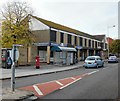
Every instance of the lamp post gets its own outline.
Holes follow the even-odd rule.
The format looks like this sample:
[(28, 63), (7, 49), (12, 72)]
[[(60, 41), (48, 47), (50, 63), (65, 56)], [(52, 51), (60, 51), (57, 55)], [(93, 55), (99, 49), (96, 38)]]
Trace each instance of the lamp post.
[(109, 29), (115, 27), (115, 25), (111, 26), (108, 26), (107, 28), (108, 40), (107, 39), (108, 43), (108, 58), (109, 56)]

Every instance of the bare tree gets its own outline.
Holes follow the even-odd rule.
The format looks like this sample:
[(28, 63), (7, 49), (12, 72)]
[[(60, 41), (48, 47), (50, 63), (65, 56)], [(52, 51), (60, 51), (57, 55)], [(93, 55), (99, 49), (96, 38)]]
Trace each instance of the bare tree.
[(19, 24), (20, 24), (23, 19), (29, 14), (32, 14), (33, 10), (32, 12), (32, 8), (29, 7), (26, 2), (21, 3), (23, 2), (10, 2), (12, 3), (7, 3), (1, 11), (2, 12), (2, 16), (6, 19), (5, 20), (12, 22), (10, 23)]
[(24, 43), (25, 44), (26, 42), (27, 46), (33, 39), (32, 35), (33, 35), (31, 31), (29, 29), (29, 25), (28, 25), (30, 18), (28, 15), (33, 13), (32, 8), (29, 7), (26, 2), (11, 2), (9, 3), (8, 3), (3, 7), (1, 11), (2, 15), (5, 20), (3, 24), (2, 32), (3, 36), (2, 39), (2, 43), (3, 47), (11, 47), (12, 45), (15, 41), (16, 39), (16, 43), (20, 44)]

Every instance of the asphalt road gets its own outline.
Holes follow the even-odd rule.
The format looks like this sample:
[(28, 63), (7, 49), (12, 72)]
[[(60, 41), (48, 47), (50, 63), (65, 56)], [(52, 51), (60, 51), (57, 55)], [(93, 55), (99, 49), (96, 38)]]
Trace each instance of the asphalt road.
[(77, 82), (61, 90), (56, 91), (42, 98), (45, 99), (114, 99), (118, 98), (118, 64), (108, 64), (106, 68), (100, 69), (99, 68), (99, 72), (97, 72), (85, 78), (84, 78)]
[[(118, 64), (105, 64), (105, 68), (91, 69), (86, 69), (82, 67), (78, 69), (67, 71), (55, 73), (43, 75), (34, 76), (21, 78), (17, 78), (16, 81), (16, 88), (32, 85), (34, 84), (46, 82), (54, 80), (61, 79), (68, 77), (82, 74), (91, 72), (97, 70), (99, 70), (99, 72), (97, 72), (91, 75), (86, 77), (75, 83), (61, 90), (56, 91), (42, 98), (45, 99), (114, 99), (118, 97)], [(10, 86), (10, 80), (3, 80), (3, 88), (11, 87)]]

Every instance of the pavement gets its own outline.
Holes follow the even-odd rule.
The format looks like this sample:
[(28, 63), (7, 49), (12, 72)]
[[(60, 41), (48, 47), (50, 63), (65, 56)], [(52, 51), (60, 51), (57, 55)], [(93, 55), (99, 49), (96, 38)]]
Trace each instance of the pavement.
[[(39, 69), (35, 69), (37, 68), (34, 66), (20, 66), (15, 68), (15, 77), (18, 78), (30, 76), (41, 75), (51, 73), (63, 71), (77, 68), (81, 67), (83, 64), (83, 62), (80, 62), (74, 65), (66, 66), (59, 66), (50, 64), (48, 65), (44, 65), (46, 64), (41, 65)], [(3, 74), (0, 76), (0, 80), (11, 79), (12, 71), (11, 69), (6, 69), (0, 68), (0, 72)]]

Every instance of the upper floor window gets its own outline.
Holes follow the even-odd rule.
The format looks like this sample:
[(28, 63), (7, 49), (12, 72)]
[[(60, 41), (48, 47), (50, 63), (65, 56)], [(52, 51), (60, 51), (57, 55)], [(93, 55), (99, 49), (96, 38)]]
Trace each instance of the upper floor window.
[(98, 42), (98, 46), (100, 46), (100, 42)]
[(81, 36), (79, 39), (79, 45), (82, 46), (83, 46), (83, 38)]
[(104, 44), (103, 43), (99, 43), (102, 45), (100, 45), (103, 50), (104, 48)]
[(74, 40), (75, 45), (77, 45), (77, 35), (76, 37), (75, 35)]
[(107, 43), (105, 43), (105, 49), (107, 49)]
[(50, 30), (50, 41), (52, 42), (56, 42), (56, 31)]
[(95, 48), (97, 48), (97, 41), (95, 41)]
[(89, 40), (89, 47), (91, 47), (91, 40)]
[(92, 46), (94, 49), (94, 41), (92, 41)]
[(68, 34), (67, 40), (68, 38), (68, 44), (71, 44), (72, 40), (72, 38), (71, 40), (72, 36)]
[(60, 37), (60, 38), (61, 41), (59, 42), (64, 43), (64, 33), (61, 32)]
[(85, 39), (85, 47), (87, 47), (87, 39)]

